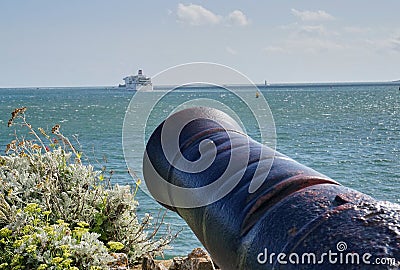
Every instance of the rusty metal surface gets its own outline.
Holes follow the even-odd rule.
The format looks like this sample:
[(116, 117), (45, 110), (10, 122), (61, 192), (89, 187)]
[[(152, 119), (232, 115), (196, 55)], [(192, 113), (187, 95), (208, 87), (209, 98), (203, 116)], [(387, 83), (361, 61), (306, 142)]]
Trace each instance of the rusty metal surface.
[[(192, 122), (183, 129), (180, 141), (180, 150), (186, 159), (195, 160), (200, 157), (199, 145), (204, 138), (213, 141), (218, 151), (212, 166), (196, 174), (180, 171), (167, 161), (163, 154), (161, 143), (161, 134), (162, 124), (154, 131), (147, 145), (148, 160), (144, 160), (144, 168), (151, 162), (159, 174), (168, 182), (178, 186), (194, 188), (212, 183), (221, 175), (228, 164), (232, 149), (231, 139), (241, 143), (235, 143), (235, 147), (250, 147), (250, 154), (245, 172), (239, 183), (224, 198), (203, 207), (191, 208), (180, 208), (168, 205), (164, 205), (179, 214), (187, 223), (221, 269), (231, 270), (240, 269), (399, 269), (395, 266), (373, 264), (376, 258), (392, 258), (400, 263), (400, 205), (379, 201), (357, 191), (343, 186), (337, 182), (249, 138), (240, 132), (233, 132), (228, 136), (227, 132), (214, 122), (202, 117), (202, 108), (192, 108), (190, 113), (199, 115), (199, 119)], [(265, 172), (265, 180), (261, 187), (253, 193), (247, 192), (259, 160), (274, 158), (271, 169)], [(311, 256), (310, 253), (315, 254), (316, 262), (310, 261), (304, 264), (287, 262), (290, 254)], [(346, 263), (346, 258), (359, 255), (360, 263)], [(280, 253), (286, 254), (286, 264), (281, 263), (276, 256)], [(236, 123), (228, 116), (222, 120), (234, 127)], [(365, 264), (360, 256), (371, 254), (368, 261), (372, 264)], [(336, 253), (336, 263), (331, 262), (327, 256), (332, 253)], [(181, 112), (171, 116), (176, 121), (180, 121)], [(341, 250), (338, 245), (345, 243), (346, 249)], [(271, 260), (267, 257), (272, 253), (277, 254)], [(214, 111), (208, 110), (207, 115)], [(264, 256), (266, 249), (268, 255)]]

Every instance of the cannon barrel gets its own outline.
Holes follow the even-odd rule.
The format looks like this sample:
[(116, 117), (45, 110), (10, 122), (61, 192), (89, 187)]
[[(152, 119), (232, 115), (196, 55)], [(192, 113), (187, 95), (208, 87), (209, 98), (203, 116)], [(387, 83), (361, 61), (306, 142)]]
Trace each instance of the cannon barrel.
[[(177, 112), (160, 124), (150, 137), (147, 144), (143, 164), (144, 179), (149, 190), (156, 200), (183, 218), (210, 254), (216, 264), (223, 270), (243, 269), (247, 270), (266, 269), (397, 269), (395, 265), (400, 261), (400, 205), (376, 200), (369, 196), (344, 186), (324, 175), (248, 137), (231, 117), (219, 110), (203, 107), (196, 107)], [(260, 180), (260, 171), (263, 182), (254, 191), (250, 188), (256, 177)], [(245, 166), (236, 166), (229, 163), (244, 162)], [(180, 188), (190, 192), (181, 195)], [(227, 169), (238, 171), (224, 174)], [(212, 187), (211, 191), (202, 187)], [(190, 165), (182, 166), (186, 161)], [(211, 186), (218, 181), (218, 186)], [(204, 163), (196, 162), (203, 159)], [(167, 123), (173, 127), (166, 127)]]

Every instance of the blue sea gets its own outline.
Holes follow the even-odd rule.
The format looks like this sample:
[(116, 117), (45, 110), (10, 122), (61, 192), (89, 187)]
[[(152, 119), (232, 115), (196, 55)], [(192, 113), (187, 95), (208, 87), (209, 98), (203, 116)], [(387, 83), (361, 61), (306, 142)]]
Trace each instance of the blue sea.
[[(259, 87), (269, 105), (275, 122), (277, 139), (277, 150), (349, 187), (359, 190), (379, 199), (400, 203), (400, 95), (399, 86), (395, 84), (351, 84), (297, 85), (293, 84)], [(54, 124), (60, 124), (62, 133), (74, 141), (73, 137), (77, 138), (81, 147), (94, 165), (99, 168), (104, 165), (115, 172), (111, 180), (115, 183), (134, 185), (134, 181), (127, 171), (122, 144), (122, 130), (126, 111), (131, 100), (135, 93), (120, 88), (92, 87), (88, 88), (44, 88), (0, 89), (0, 152), (4, 151), (7, 143), (14, 138), (14, 129), (6, 126), (14, 108), (28, 106), (27, 119), (33, 126), (50, 130)], [(215, 88), (193, 88), (171, 93), (164, 101), (169, 109), (153, 115), (149, 129), (153, 129), (176, 106), (191, 99), (202, 98), (214, 99), (228, 106), (236, 102), (228, 92)], [(194, 248), (201, 245), (190, 230), (180, 218), (169, 210), (166, 216), (166, 222), (170, 223), (175, 231), (184, 228), (172, 245), (174, 249), (166, 252), (167, 256), (185, 255)], [(142, 191), (136, 195), (139, 202), (138, 215), (148, 212), (156, 216), (162, 207)], [(136, 173), (141, 177), (141, 154), (134, 161), (137, 165)], [(243, 86), (238, 91), (253, 91)], [(240, 119), (245, 124), (253, 119)], [(248, 132), (258, 134), (249, 127)], [(133, 132), (142, 132), (141, 130), (132, 128)], [(136, 134), (139, 141), (142, 134)], [(153, 93), (148, 93), (150, 101)]]

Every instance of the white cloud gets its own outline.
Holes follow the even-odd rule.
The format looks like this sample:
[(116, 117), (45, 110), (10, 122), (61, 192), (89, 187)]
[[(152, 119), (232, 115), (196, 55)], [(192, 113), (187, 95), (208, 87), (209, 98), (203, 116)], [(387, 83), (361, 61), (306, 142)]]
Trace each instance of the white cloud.
[(327, 31), (323, 25), (303, 25), (305, 26), (301, 26), (298, 32), (301, 36), (310, 37), (324, 36), (328, 34)]
[(245, 26), (249, 24), (249, 21), (246, 16), (242, 11), (238, 10), (233, 10), (228, 16), (228, 18), (227, 18), (230, 24), (233, 25)]
[(234, 49), (228, 46), (227, 45), (226, 50), (227, 52), (232, 55), (237, 55), (237, 51)]
[(247, 17), (243, 12), (239, 10), (235, 10), (230, 13), (226, 16), (219, 15), (199, 5), (191, 4), (186, 5), (179, 2), (176, 14), (179, 22), (195, 26), (206, 25), (215, 25), (223, 23), (230, 26), (244, 26), (248, 25), (250, 21)]
[(293, 8), (292, 7), (291, 12), (292, 14), (297, 17), (303, 21), (322, 21), (333, 20), (336, 18), (325, 11), (321, 10), (315, 11), (307, 11), (309, 10), (300, 11)]
[(339, 51), (349, 48), (349, 44), (343, 40), (342, 34), (336, 30), (333, 30), (323, 24), (314, 22), (293, 22), (295, 23), (280, 26), (279, 28), (286, 33), (285, 37), (280, 43), (276, 43), (271, 46), (264, 48), (263, 51), (267, 53), (300, 53), (302, 52), (315, 54)]
[(191, 4), (185, 6), (185, 5), (180, 3), (179, 5), (178, 3), (177, 16), (179, 21), (185, 23), (192, 25), (205, 25), (209, 24), (211, 25), (220, 23), (222, 20), (221, 16), (215, 14), (209, 10), (199, 5)]

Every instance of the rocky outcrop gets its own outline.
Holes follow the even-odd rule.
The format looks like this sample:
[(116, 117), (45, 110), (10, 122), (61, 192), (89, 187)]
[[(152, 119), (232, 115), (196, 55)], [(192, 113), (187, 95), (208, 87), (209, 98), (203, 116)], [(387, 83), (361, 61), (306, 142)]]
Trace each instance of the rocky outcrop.
[(122, 253), (115, 253), (111, 255), (117, 260), (110, 266), (111, 270), (173, 270), (218, 270), (219, 268), (215, 266), (210, 256), (201, 248), (196, 248), (186, 257), (176, 257), (172, 259), (168, 260), (156, 260), (149, 256), (145, 256), (142, 261), (141, 265), (136, 265), (132, 267), (128, 267), (128, 260), (126, 255)]
[(203, 249), (199, 248), (195, 248), (187, 257), (176, 257), (171, 260), (155, 260), (150, 257), (144, 257), (142, 264), (142, 268), (137, 268), (143, 270), (213, 270), (220, 269), (215, 267), (213, 262), (211, 258)]

